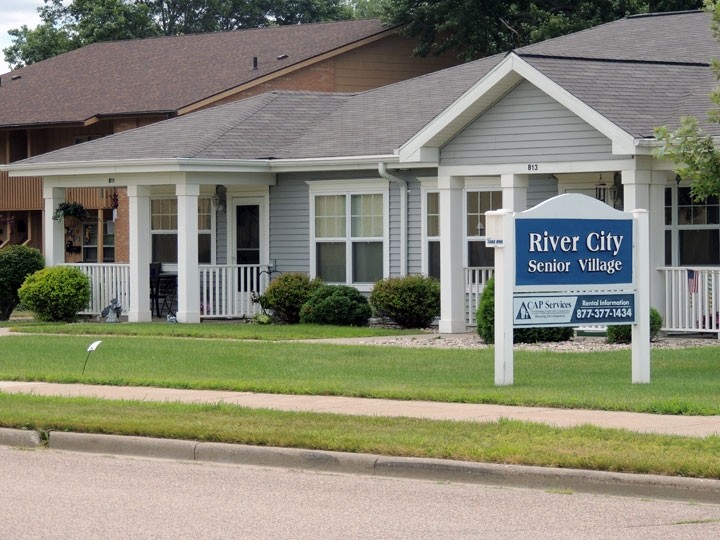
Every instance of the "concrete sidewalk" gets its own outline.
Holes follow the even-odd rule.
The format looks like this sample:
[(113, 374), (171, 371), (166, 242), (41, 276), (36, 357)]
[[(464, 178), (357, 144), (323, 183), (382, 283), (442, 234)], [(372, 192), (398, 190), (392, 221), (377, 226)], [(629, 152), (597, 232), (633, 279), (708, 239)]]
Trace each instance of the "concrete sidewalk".
[(509, 419), (540, 423), (561, 427), (569, 427), (589, 424), (605, 428), (625, 429), (637, 432), (702, 437), (720, 434), (720, 416), (677, 416), (622, 412), (511, 406), (356, 398), (333, 396), (314, 396), (267, 394), (226, 391), (172, 389), (148, 387), (95, 386), (78, 384), (58, 384), (38, 382), (0, 382), (0, 392), (30, 394), (48, 396), (86, 397), (105, 399), (197, 403), (223, 403), (252, 408), (357, 415), (421, 418), (439, 420), (486, 422)]

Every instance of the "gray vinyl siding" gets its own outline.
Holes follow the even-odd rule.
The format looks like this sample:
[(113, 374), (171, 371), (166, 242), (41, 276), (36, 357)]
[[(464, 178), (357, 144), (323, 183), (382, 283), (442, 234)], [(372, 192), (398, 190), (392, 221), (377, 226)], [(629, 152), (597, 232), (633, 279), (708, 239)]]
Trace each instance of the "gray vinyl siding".
[(441, 150), (441, 164), (446, 165), (461, 165), (590, 160), (611, 159), (611, 141), (591, 126), (527, 81), (523, 81), (463, 130)]
[(277, 184), (270, 188), (270, 205), (269, 220), (270, 232), (269, 260), (275, 261), (277, 270), (284, 273), (291, 272), (309, 273), (309, 200), (307, 183), (308, 175), (278, 175)]
[(527, 205), (528, 209), (533, 207), (548, 199), (558, 195), (558, 183), (556, 178), (551, 175), (544, 176), (534, 175), (529, 178), (527, 193)]
[(408, 267), (407, 272), (409, 275), (420, 274), (422, 270), (422, 240), (421, 229), (422, 225), (421, 204), (421, 186), (419, 180), (408, 180), (408, 211), (407, 215), (408, 225)]
[(389, 268), (390, 276), (397, 276), (401, 274), (400, 264), (401, 248), (400, 242), (401, 234), (400, 211), (401, 213), (401, 191), (402, 187), (396, 183), (391, 183), (389, 195), (390, 196), (389, 207), (389, 241), (390, 239), (389, 252), (390, 261)]
[(218, 212), (216, 216), (215, 242), (216, 246), (216, 264), (228, 264), (227, 249), (227, 242), (228, 238), (226, 208), (222, 212)]

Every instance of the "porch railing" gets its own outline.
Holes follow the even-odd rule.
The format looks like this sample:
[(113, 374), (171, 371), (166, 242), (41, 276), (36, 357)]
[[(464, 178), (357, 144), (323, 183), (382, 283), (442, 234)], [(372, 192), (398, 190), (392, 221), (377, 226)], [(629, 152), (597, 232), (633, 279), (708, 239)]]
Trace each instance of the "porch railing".
[(682, 267), (667, 267), (660, 270), (665, 274), (665, 309), (663, 330), (670, 332), (692, 332), (717, 333), (720, 339), (720, 267), (695, 269)]
[(466, 311), (466, 322), (468, 326), (476, 326), (476, 312), (478, 308), (481, 295), (486, 283), (494, 274), (494, 267), (470, 267), (464, 269), (466, 302), (465, 301)]
[[(201, 318), (233, 318), (250, 317), (262, 311), (260, 306), (252, 301), (254, 297), (263, 293), (269, 282), (268, 267), (263, 265), (201, 265), (199, 286)], [(105, 263), (76, 263), (67, 265), (77, 267), (89, 277), (91, 286), (91, 298), (88, 307), (80, 313), (88, 315), (99, 315), (113, 298), (117, 298), (125, 314), (131, 309), (130, 300), (129, 264)]]
[(129, 264), (117, 263), (78, 263), (69, 265), (78, 268), (89, 277), (91, 290), (90, 304), (81, 314), (100, 314), (105, 307), (109, 306), (111, 300), (116, 298), (125, 312), (129, 309)]
[(252, 300), (264, 292), (269, 282), (269, 277), (268, 267), (263, 265), (200, 265), (200, 302), (201, 318), (218, 318), (251, 317), (261, 312), (261, 307)]

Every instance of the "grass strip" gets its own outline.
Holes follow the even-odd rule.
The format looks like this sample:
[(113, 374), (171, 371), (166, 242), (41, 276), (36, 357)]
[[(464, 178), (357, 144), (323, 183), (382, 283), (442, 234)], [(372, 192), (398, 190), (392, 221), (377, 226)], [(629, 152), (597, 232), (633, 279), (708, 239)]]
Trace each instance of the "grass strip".
[(0, 380), (17, 380), (114, 385), (129, 385), (315, 395), (335, 395), (397, 399), (616, 410), (670, 414), (707, 415), (720, 414), (720, 373), (717, 369), (717, 348), (653, 351), (652, 383), (643, 385), (632, 385), (630, 350), (589, 353), (561, 353), (518, 351), (515, 356), (515, 384), (507, 387), (495, 387), (493, 349), (460, 350), (294, 343), (245, 342), (230, 340), (201, 340), (160, 337), (108, 336), (89, 359), (85, 375), (81, 374), (88, 344), (97, 337), (71, 336), (7, 336), (0, 339)]
[(357, 327), (303, 324), (291, 325), (260, 325), (235, 322), (211, 322), (200, 324), (127, 323), (117, 324), (91, 323), (44, 323), (33, 321), (21, 322), (11, 321), (1, 324), (18, 332), (33, 333), (75, 335), (94, 335), (155, 336), (176, 337), (215, 338), (271, 341), (352, 338), (421, 334), (422, 330), (414, 330), (372, 327)]
[(362, 417), (249, 409), (230, 405), (163, 404), (140, 402), (0, 394), (0, 425), (4, 427), (129, 435), (269, 446), (291, 447), (399, 456), (424, 457), (492, 463), (532, 465), (675, 476), (720, 478), (720, 437), (710, 437), (703, 439), (633, 433), (625, 431), (592, 427), (560, 428), (508, 420), (491, 423), (454, 422), (401, 418)]

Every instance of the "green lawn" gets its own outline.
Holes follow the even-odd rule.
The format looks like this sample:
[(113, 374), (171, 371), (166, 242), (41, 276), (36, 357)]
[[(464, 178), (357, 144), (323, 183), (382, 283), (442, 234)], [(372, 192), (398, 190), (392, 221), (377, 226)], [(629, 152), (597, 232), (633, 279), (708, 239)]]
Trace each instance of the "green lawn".
[(395, 335), (412, 335), (422, 333), (418, 330), (407, 330), (370, 327), (345, 327), (303, 324), (293, 325), (260, 325), (235, 322), (208, 322), (200, 324), (169, 324), (160, 322), (150, 323), (132, 323), (110, 324), (89, 322), (68, 324), (58, 323), (42, 323), (34, 321), (11, 321), (0, 322), (0, 326), (10, 327), (19, 332), (28, 333), (46, 333), (76, 335), (111, 335), (222, 338), (249, 340), (294, 340), (369, 337)]
[[(515, 385), (508, 387), (495, 387), (493, 350), (448, 350), (366, 346), (347, 346), (319, 343), (254, 342), (226, 339), (191, 339), (163, 337), (26, 335), (1, 337), (0, 379), (217, 389), (278, 393), (339, 395), (402, 399), (622, 410), (671, 414), (720, 414), (720, 349), (712, 347), (694, 349), (654, 351), (652, 359), (652, 384), (632, 385), (630, 350), (596, 353), (561, 353), (517, 351), (515, 355)], [(85, 375), (81, 375), (88, 345), (95, 339), (103, 339), (103, 343), (90, 357)]]

